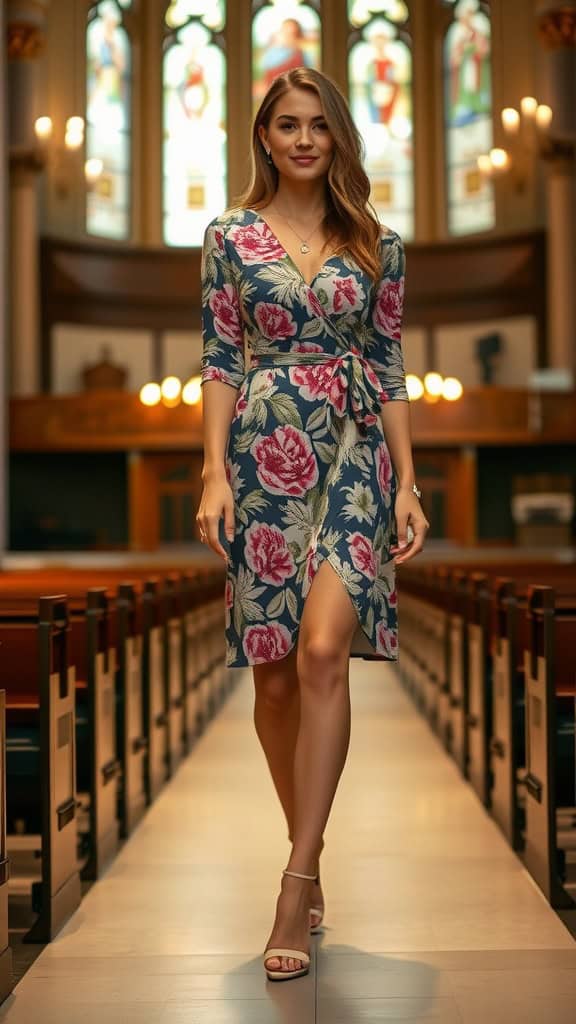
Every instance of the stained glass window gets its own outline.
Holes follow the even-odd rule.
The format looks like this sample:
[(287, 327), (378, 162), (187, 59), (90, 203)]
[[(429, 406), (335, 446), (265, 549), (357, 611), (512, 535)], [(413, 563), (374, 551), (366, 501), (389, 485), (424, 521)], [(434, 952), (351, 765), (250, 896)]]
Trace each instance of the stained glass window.
[(295, 0), (253, 0), (254, 14), (252, 24), (253, 96), (254, 108), (258, 106), (274, 78), (282, 72), (301, 66), (320, 68), (321, 58), (321, 40), (319, 3), (305, 3)]
[(492, 148), (491, 36), (491, 27), (488, 4), (482, 0), (444, 0), (453, 10), (453, 19), (446, 33), (444, 44), (444, 106), (445, 112), (448, 227), (450, 233), (456, 235), (487, 230), (493, 227), (495, 220), (493, 184), (479, 173), (477, 157)]
[(86, 37), (87, 56), (86, 109), (86, 153), (88, 186), (86, 197), (86, 229), (89, 234), (118, 239), (126, 239), (130, 232), (131, 111), (131, 44), (124, 22), (124, 10), (131, 6), (131, 0), (103, 0), (89, 9)]
[(412, 59), (408, 5), (402, 0), (348, 0), (348, 16), (350, 27), (348, 64), (350, 103), (353, 118), (363, 138), (366, 152), (364, 165), (371, 182), (371, 202), (382, 221), (409, 240), (414, 235), (413, 136), (412, 103)]
[(226, 66), (224, 51), (225, 0), (172, 0), (165, 15), (166, 32), (163, 71), (164, 104), (163, 115), (163, 193), (164, 239), (167, 244), (193, 246), (201, 244), (206, 224), (225, 208), (227, 199)]

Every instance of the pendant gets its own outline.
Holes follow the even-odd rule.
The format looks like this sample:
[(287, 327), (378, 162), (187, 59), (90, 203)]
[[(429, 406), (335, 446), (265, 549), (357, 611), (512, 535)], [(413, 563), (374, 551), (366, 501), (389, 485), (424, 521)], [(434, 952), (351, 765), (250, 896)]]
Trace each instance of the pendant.
[(303, 242), (300, 247), (300, 251), (302, 254), (306, 254), (310, 252), (310, 248), (307, 244), (306, 242)]

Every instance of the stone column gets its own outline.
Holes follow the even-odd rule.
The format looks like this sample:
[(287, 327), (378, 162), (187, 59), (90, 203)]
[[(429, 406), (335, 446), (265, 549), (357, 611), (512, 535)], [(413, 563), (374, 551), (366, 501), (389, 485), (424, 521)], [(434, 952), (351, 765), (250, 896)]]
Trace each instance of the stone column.
[(576, 0), (564, 0), (553, 3), (548, 0), (537, 0), (538, 31), (542, 47), (542, 78), (543, 100), (552, 107), (553, 113), (549, 142), (544, 144), (542, 154), (548, 165), (546, 182), (548, 217), (548, 347), (550, 366), (570, 370), (576, 377), (576, 185), (575, 162), (576, 127)]
[(8, 58), (8, 93), (10, 101), (8, 113), (8, 133), (10, 176), (10, 363), (12, 392), (17, 395), (28, 395), (38, 392), (40, 380), (37, 179), (43, 165), (38, 153), (34, 129), (37, 107), (39, 72), (39, 60), (44, 48), (45, 14), (48, 0), (9, 0), (6, 6)]

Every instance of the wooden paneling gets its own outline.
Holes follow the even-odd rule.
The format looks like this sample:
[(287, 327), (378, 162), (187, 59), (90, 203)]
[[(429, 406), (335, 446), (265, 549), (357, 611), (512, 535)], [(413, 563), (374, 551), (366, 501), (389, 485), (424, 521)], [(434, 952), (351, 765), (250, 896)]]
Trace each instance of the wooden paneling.
[[(43, 388), (49, 390), (50, 344), (51, 330), (55, 322), (142, 328), (159, 331), (174, 329), (199, 329), (201, 320), (200, 249), (143, 248), (44, 239), (41, 244), (43, 353)], [(465, 323), (511, 316), (534, 315), (538, 326), (539, 363), (545, 363), (545, 237), (543, 232), (529, 232), (508, 238), (480, 237), (430, 244), (407, 245), (406, 326), (424, 326), (430, 330), (442, 324)]]
[[(202, 446), (201, 406), (167, 409), (161, 405), (153, 408), (144, 408), (136, 395), (113, 391), (70, 396), (37, 396), (12, 399), (10, 405), (11, 451), (162, 451), (199, 450)], [(467, 445), (500, 445), (569, 443), (576, 441), (575, 393), (546, 393), (539, 395), (520, 390), (486, 389), (468, 389), (460, 401), (452, 403), (441, 401), (431, 405), (421, 400), (411, 404), (412, 433), (415, 446), (423, 448), (448, 447)]]

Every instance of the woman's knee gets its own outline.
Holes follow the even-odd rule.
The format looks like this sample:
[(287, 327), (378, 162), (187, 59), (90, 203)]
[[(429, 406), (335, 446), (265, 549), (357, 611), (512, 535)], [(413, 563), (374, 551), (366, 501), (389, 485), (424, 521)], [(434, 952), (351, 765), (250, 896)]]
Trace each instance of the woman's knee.
[(314, 632), (302, 636), (299, 644), (298, 657), (298, 673), (301, 685), (315, 689), (321, 688), (324, 690), (340, 684), (346, 677), (347, 658), (343, 649), (342, 643), (338, 644), (333, 636), (319, 632)]
[(254, 672), (256, 699), (261, 702), (269, 709), (283, 712), (292, 705), (298, 694), (298, 681), (294, 673), (288, 674), (272, 670), (266, 665), (267, 671)]

